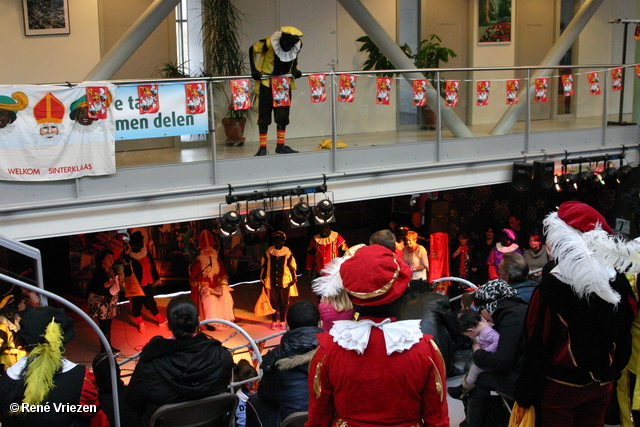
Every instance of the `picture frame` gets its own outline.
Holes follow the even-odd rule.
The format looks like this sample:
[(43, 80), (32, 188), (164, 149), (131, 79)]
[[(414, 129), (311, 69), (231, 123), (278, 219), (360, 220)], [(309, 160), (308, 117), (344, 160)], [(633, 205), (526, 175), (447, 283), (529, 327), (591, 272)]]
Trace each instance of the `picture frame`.
[(477, 34), (478, 45), (498, 45), (507, 45), (511, 43), (513, 29), (512, 22), (512, 8), (513, 0), (478, 0), (478, 29)]
[(36, 36), (70, 34), (69, 12), (68, 7), (68, 0), (23, 0), (23, 12), (25, 36)]

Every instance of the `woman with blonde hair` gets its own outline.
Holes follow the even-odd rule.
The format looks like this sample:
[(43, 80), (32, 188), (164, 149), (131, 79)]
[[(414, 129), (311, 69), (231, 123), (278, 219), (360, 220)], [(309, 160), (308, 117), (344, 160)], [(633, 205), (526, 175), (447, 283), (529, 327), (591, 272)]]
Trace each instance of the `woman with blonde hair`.
[(352, 303), (348, 296), (346, 290), (342, 289), (338, 295), (322, 296), (318, 307), (323, 328), (325, 332), (329, 332), (333, 326), (334, 322), (338, 320), (353, 320), (354, 311)]

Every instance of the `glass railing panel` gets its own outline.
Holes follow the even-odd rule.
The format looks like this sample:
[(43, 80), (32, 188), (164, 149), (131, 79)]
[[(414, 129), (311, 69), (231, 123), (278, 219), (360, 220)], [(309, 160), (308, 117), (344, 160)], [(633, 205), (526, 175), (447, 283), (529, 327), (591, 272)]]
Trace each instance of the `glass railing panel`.
[[(331, 89), (328, 75), (325, 76), (325, 100), (321, 102), (314, 102), (311, 93), (310, 80), (309, 75), (305, 75), (295, 81), (295, 89), (291, 91), (289, 118), (289, 123), (286, 127), (285, 138), (285, 144), (294, 150), (301, 152), (312, 152), (318, 148), (323, 141), (331, 138), (332, 132), (331, 107)], [(244, 142), (240, 143), (228, 139), (221, 119), (217, 121), (216, 138), (216, 153), (218, 160), (253, 156), (257, 154), (259, 147), (259, 131), (256, 112), (247, 120), (244, 129)], [(277, 127), (272, 114), (271, 123), (267, 130), (267, 150), (269, 155), (276, 155), (277, 133)], [(313, 81), (318, 82), (322, 78), (314, 75)], [(320, 94), (316, 91), (316, 99), (321, 99)], [(221, 112), (222, 107), (218, 105), (216, 110)], [(254, 81), (250, 79), (252, 91)], [(254, 106), (258, 103), (254, 100)]]

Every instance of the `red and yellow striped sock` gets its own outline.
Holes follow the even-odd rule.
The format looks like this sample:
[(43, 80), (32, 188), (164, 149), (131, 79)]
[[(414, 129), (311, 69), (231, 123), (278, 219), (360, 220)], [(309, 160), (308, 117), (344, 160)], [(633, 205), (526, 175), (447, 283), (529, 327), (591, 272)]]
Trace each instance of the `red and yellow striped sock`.
[(267, 147), (267, 133), (261, 134), (263, 133), (259, 134), (259, 141), (260, 147)]
[(285, 141), (285, 130), (277, 130), (277, 145), (280, 146), (284, 145)]

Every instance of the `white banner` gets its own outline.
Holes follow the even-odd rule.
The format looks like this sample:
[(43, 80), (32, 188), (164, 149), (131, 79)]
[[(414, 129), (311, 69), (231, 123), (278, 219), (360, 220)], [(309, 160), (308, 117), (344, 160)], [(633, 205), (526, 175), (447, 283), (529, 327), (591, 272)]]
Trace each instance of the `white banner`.
[(41, 181), (70, 179), (90, 175), (103, 175), (115, 173), (115, 120), (113, 101), (116, 86), (101, 82), (91, 82), (71, 88), (56, 86), (32, 86), (0, 85), (0, 179), (19, 181)]

